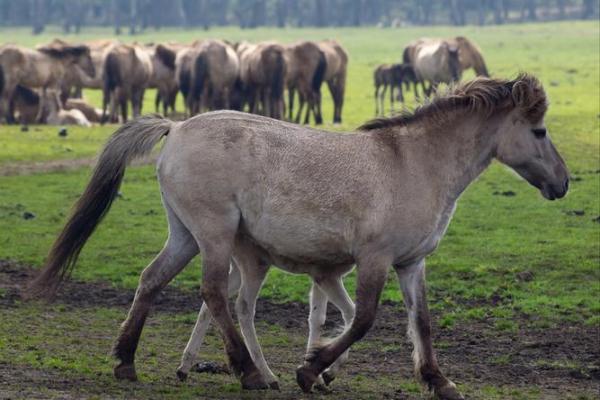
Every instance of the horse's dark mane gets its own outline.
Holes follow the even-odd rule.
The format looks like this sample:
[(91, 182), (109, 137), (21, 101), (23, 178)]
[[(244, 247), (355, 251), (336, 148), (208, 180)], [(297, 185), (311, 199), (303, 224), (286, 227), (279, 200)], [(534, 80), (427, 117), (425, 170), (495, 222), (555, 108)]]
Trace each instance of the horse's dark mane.
[(476, 113), (488, 117), (497, 111), (510, 108), (521, 108), (524, 117), (533, 123), (539, 122), (547, 110), (547, 99), (542, 86), (538, 79), (531, 75), (523, 73), (513, 80), (482, 78), (477, 78), (450, 88), (446, 92), (437, 94), (426, 104), (419, 106), (413, 111), (404, 111), (395, 116), (387, 118), (377, 118), (367, 122), (357, 129), (367, 131), (397, 126), (408, 125), (415, 122), (426, 120), (432, 123), (445, 123), (450, 112), (461, 110), (468, 113)]

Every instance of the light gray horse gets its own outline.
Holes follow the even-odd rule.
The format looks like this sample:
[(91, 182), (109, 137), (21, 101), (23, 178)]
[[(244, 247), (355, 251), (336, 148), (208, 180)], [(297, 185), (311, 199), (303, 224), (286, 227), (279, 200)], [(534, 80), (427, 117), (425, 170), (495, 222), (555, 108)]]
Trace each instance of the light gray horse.
[(146, 317), (157, 294), (201, 251), (203, 268), (202, 295), (222, 335), (231, 366), (246, 389), (268, 388), (267, 378), (261, 374), (233, 321), (227, 303), (228, 273), (232, 256), (247, 270), (259, 275), (271, 264), (295, 273), (336, 277), (355, 263), (357, 270), (356, 313), (349, 328), (332, 342), (311, 348), (295, 375), (302, 390), (309, 392), (320, 375), (371, 328), (390, 266), (394, 266), (407, 308), (416, 374), (441, 399), (462, 399), (455, 385), (441, 373), (433, 348), (430, 320), (425, 291), (425, 257), (434, 251), (447, 228), (461, 193), (496, 159), (512, 168), (550, 200), (563, 197), (568, 189), (568, 169), (552, 143), (543, 123), (548, 101), (540, 82), (532, 76), (522, 75), (511, 81), (480, 78), (459, 86), (411, 114), (374, 120), (362, 126), (355, 135), (325, 132), (257, 116), (234, 112), (211, 112), (179, 123), (151, 115), (125, 124), (114, 133), (101, 154), (93, 176), (49, 254), (48, 260), (31, 288), (32, 295), (52, 294), (73, 266), (79, 253), (116, 196), (128, 162), (147, 153), (166, 135), (158, 163), (158, 176), (169, 225), (169, 236), (164, 248), (143, 272), (133, 304), (115, 345), (115, 355), (120, 361), (114, 371), (117, 378), (136, 379), (134, 356)]

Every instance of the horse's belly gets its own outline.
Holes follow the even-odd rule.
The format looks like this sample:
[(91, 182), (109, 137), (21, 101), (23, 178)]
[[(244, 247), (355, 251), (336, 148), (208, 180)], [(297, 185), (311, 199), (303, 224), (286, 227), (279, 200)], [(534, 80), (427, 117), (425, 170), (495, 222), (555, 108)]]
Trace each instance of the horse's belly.
[(267, 252), (273, 258), (273, 262), (293, 272), (305, 272), (306, 267), (318, 265), (329, 265), (352, 264), (352, 260), (349, 229), (331, 221), (325, 221), (316, 217), (272, 215), (264, 214), (253, 220), (243, 219), (243, 225), (244, 233)]

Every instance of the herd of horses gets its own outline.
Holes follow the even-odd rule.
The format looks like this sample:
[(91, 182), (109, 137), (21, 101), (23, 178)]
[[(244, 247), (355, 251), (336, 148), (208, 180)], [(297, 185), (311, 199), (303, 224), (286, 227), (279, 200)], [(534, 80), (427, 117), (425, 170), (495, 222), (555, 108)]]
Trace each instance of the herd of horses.
[[(156, 88), (155, 109), (166, 115), (175, 115), (178, 92), (183, 97), (186, 118), (205, 111), (224, 109), (244, 111), (299, 123), (309, 123), (311, 116), (316, 124), (322, 124), (321, 87), (326, 82), (334, 103), (333, 123), (341, 123), (349, 55), (336, 40), (304, 41), (284, 45), (271, 41), (254, 44), (245, 41), (237, 43), (213, 39), (199, 40), (189, 45), (171, 42), (156, 44), (126, 44), (113, 40), (98, 40), (76, 45), (56, 39), (47, 45), (39, 46), (34, 50), (12, 45), (0, 46), (0, 122), (28, 124), (36, 123), (88, 125), (94, 123), (127, 121), (129, 105), (134, 117), (140, 116), (145, 89)], [(389, 86), (392, 112), (394, 107), (395, 89), (399, 91), (398, 100), (404, 102), (403, 86), (408, 90), (412, 84), (416, 98), (420, 97), (418, 87), (422, 88), (423, 96), (429, 97), (440, 83), (458, 82), (464, 70), (473, 68), (478, 76), (488, 76), (487, 68), (478, 47), (463, 36), (447, 39), (419, 39), (407, 45), (402, 56), (402, 63), (380, 65), (374, 72), (376, 115), (384, 115), (384, 97)], [(82, 99), (82, 88), (100, 89), (103, 93), (103, 108), (98, 110)], [(284, 102), (284, 93), (287, 88), (288, 98)]]
[(477, 76), (490, 77), (480, 49), (468, 39), (461, 36), (447, 39), (441, 39), (421, 38), (410, 43), (405, 47), (402, 57), (402, 63), (392, 64), (383, 64), (377, 67), (374, 72), (375, 98), (376, 106), (375, 115), (384, 115), (384, 100), (388, 86), (390, 90), (390, 100), (392, 113), (394, 109), (394, 90), (398, 89), (398, 100), (404, 102), (403, 85), (407, 89), (413, 84), (415, 99), (421, 98), (418, 91), (419, 85), (422, 89), (424, 97), (430, 97), (441, 83), (450, 84), (460, 81), (463, 71), (473, 68)]
[[(183, 96), (186, 118), (202, 112), (223, 109), (246, 111), (279, 119), (308, 122), (311, 114), (317, 124), (322, 123), (321, 102), (321, 85), (326, 82), (334, 102), (333, 123), (341, 122), (348, 63), (348, 54), (336, 40), (305, 41), (284, 45), (271, 41), (254, 44), (246, 42), (233, 43), (215, 39), (199, 40), (189, 45), (177, 43), (145, 44), (126, 44), (113, 40), (101, 40), (75, 45), (56, 39), (50, 43), (33, 49), (10, 45), (0, 46), (0, 119), (10, 123), (40, 123), (54, 121), (62, 123), (126, 122), (130, 105), (134, 117), (140, 116), (145, 89), (156, 88), (155, 109), (162, 108), (163, 115), (174, 115), (177, 93)], [(103, 93), (103, 108), (99, 111), (80, 99), (83, 88), (100, 89)], [(294, 102), (296, 94), (299, 102), (297, 112), (294, 116)], [(286, 88), (289, 94), (287, 106), (283, 98)], [(56, 107), (56, 98), (60, 107)]]

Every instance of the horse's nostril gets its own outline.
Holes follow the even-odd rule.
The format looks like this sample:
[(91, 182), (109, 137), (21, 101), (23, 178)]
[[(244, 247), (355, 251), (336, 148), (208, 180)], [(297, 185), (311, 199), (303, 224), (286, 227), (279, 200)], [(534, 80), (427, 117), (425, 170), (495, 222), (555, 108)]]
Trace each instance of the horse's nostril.
[(564, 187), (565, 192), (568, 191), (569, 185), (569, 180), (568, 178), (565, 180)]

